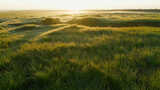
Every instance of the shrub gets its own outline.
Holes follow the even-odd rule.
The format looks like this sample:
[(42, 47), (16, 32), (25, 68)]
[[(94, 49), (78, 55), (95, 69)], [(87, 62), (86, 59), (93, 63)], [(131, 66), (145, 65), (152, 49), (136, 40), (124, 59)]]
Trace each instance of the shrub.
[(45, 25), (58, 24), (62, 23), (61, 22), (59, 18), (47, 18), (41, 21), (41, 23)]
[(68, 22), (72, 24), (77, 24), (89, 26), (105, 26), (106, 23), (103, 18), (98, 18), (86, 17), (88, 18), (74, 19)]

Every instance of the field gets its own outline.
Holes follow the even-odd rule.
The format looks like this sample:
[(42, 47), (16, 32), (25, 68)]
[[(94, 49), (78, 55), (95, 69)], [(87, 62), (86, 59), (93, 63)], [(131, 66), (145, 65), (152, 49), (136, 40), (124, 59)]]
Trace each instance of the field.
[(160, 90), (160, 11), (148, 11), (80, 11), (82, 12), (74, 11), (75, 12), (67, 11), (1, 11), (0, 14), (0, 90)]

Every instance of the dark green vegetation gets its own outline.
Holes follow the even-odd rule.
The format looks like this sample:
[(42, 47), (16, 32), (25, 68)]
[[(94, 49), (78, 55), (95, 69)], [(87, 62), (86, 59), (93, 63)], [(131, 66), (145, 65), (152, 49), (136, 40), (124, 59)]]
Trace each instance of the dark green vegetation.
[[(61, 19), (54, 23), (54, 18), (51, 20), (47, 20), (47, 25), (42, 23), (46, 19), (42, 16), (38, 18), (33, 17), (23, 17), (22, 11), (18, 13), (20, 13), (16, 18), (10, 17), (7, 18), (3, 12), (6, 21), (0, 23), (0, 90), (159, 90), (160, 88), (160, 26), (159, 28), (160, 17), (159, 13), (154, 14), (150, 13), (140, 14), (132, 13), (134, 14), (125, 13), (121, 14), (115, 13), (106, 14), (106, 13), (93, 14), (71, 15), (69, 19), (67, 18), (69, 15), (60, 15)], [(59, 16), (55, 16), (56, 18)]]
[(74, 19), (68, 22), (72, 24), (77, 24), (90, 26), (95, 27), (128, 27), (143, 26), (147, 26), (160, 27), (160, 20), (147, 20), (143, 19), (137, 20), (128, 20), (124, 21), (120, 20), (114, 20), (110, 19), (100, 18), (91, 17), (90, 19), (90, 17), (88, 18)]
[(43, 20), (42, 19), (41, 24), (46, 25), (59, 24), (61, 24), (61, 22), (59, 18), (47, 18)]

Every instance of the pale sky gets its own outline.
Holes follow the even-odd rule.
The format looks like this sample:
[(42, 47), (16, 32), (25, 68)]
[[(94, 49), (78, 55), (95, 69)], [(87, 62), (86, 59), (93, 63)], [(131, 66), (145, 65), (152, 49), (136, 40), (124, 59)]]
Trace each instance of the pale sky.
[(23, 10), (40, 9), (50, 9), (48, 10), (55, 9), (70, 9), (74, 10), (85, 9), (147, 9), (151, 8), (155, 9), (156, 8), (160, 8), (160, 0), (0, 0), (0, 10)]

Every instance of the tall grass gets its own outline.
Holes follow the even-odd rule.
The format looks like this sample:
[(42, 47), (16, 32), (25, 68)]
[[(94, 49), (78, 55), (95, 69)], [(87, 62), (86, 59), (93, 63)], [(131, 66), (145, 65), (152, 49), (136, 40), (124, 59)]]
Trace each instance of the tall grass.
[[(131, 26), (127, 24), (124, 24), (125, 27), (118, 26), (114, 27), (106, 27), (106, 25), (111, 25), (110, 23), (106, 24), (106, 19), (98, 18), (88, 18), (83, 21), (75, 20), (73, 24), (71, 24), (64, 22), (68, 24), (53, 24), (49, 25), (35, 24), (26, 24), (18, 26), (12, 26), (5, 24), (10, 30), (4, 33), (0, 33), (0, 89), (3, 90), (159, 90), (160, 88), (159, 84), (160, 76), (160, 33), (160, 28), (151, 26), (147, 24), (138, 26), (135, 25)], [(112, 24), (114, 25), (117, 23), (113, 20)], [(149, 21), (143, 21), (149, 23), (156, 23)], [(118, 24), (123, 26), (122, 22)], [(139, 22), (136, 21), (137, 25)]]

